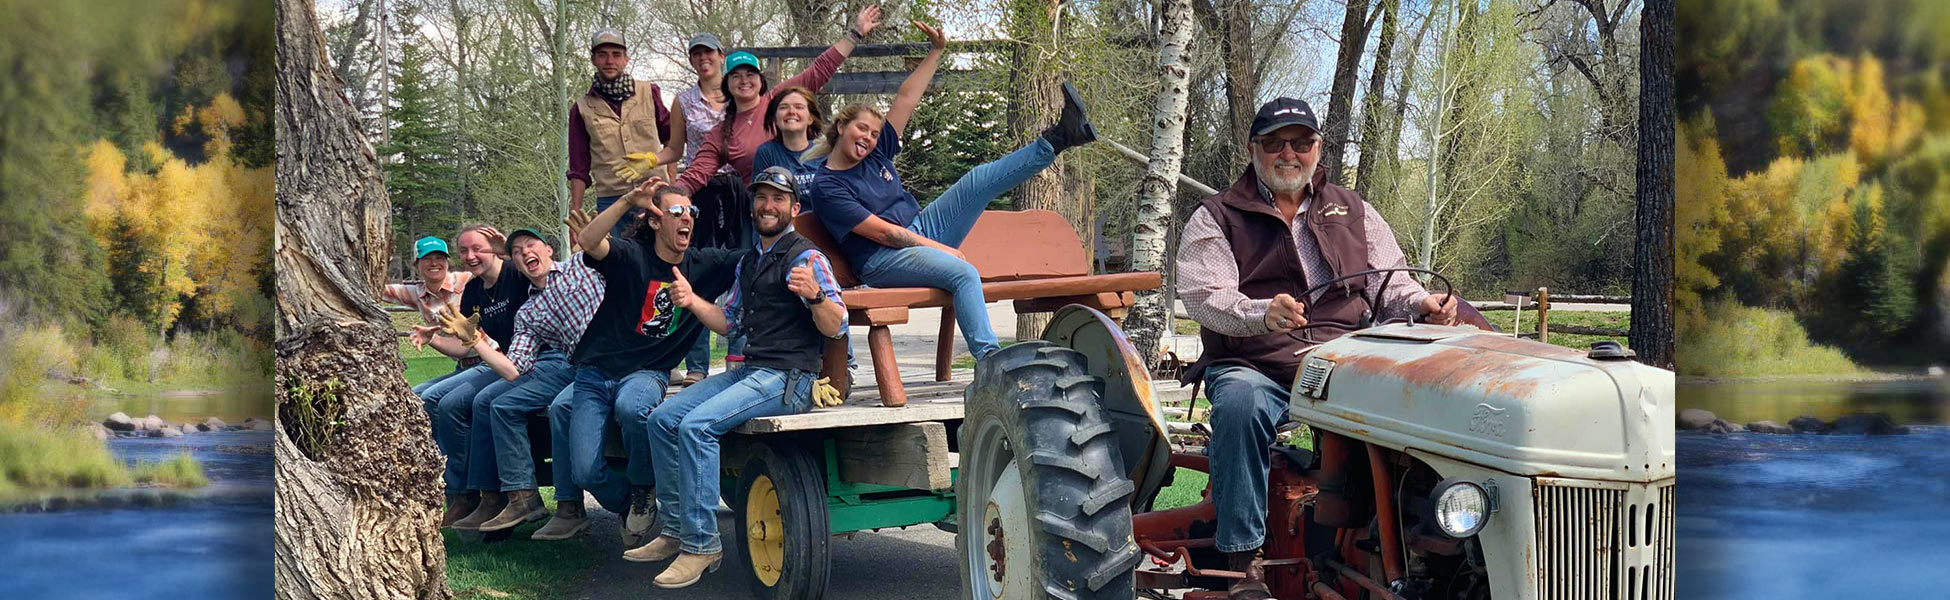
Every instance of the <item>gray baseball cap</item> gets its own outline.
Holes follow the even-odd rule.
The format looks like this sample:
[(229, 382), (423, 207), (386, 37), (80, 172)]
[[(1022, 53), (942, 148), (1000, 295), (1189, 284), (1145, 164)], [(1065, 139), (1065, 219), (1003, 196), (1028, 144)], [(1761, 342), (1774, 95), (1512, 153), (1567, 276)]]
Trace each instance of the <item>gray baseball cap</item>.
[(592, 35), (589, 47), (592, 51), (600, 46), (614, 44), (627, 50), (628, 46), (621, 31), (614, 28), (604, 28), (598, 30)]
[(722, 52), (723, 48), (719, 37), (714, 34), (706, 32), (701, 32), (692, 36), (686, 47), (687, 51), (692, 48), (703, 46)]

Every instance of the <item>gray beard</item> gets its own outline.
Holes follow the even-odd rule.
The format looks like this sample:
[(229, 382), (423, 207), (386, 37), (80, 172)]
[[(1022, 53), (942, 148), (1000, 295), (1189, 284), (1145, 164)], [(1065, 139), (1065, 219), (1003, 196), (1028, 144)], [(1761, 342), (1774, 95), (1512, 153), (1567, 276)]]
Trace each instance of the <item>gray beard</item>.
[(1269, 191), (1275, 194), (1296, 194), (1301, 192), (1312, 178), (1313, 170), (1308, 168), (1297, 177), (1289, 181), (1273, 176), (1274, 172), (1270, 165), (1264, 164), (1256, 158), (1253, 162), (1262, 184), (1266, 186)]

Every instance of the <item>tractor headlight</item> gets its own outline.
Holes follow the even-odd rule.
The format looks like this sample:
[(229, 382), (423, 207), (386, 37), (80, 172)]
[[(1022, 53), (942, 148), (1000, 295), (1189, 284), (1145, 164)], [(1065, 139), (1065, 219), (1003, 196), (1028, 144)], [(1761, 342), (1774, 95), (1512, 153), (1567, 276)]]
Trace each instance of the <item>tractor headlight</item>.
[(1439, 483), (1433, 491), (1435, 521), (1439, 529), (1445, 534), (1455, 538), (1464, 538), (1475, 535), (1485, 527), (1491, 515), (1496, 509), (1493, 483), (1488, 488), (1483, 484), (1460, 479), (1450, 479)]

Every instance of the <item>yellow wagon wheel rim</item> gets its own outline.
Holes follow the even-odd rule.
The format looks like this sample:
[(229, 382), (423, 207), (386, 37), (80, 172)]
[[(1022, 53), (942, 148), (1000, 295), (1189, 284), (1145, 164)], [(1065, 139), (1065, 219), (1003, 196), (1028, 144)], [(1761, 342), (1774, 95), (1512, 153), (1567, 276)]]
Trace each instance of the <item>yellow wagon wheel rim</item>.
[(753, 570), (759, 581), (767, 586), (775, 586), (781, 577), (784, 565), (785, 534), (777, 491), (769, 476), (759, 475), (755, 479), (748, 493), (745, 513), (746, 517), (747, 546), (750, 550)]

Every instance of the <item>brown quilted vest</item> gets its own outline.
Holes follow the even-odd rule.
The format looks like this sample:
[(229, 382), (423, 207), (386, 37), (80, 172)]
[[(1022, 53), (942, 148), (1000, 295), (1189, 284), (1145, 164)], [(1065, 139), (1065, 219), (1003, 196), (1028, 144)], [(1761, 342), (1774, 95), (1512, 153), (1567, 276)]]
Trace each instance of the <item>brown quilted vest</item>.
[[(1252, 299), (1270, 299), (1285, 292), (1305, 304), (1304, 313), (1309, 322), (1331, 321), (1358, 325), (1371, 308), (1361, 294), (1367, 278), (1352, 278), (1329, 287), (1314, 301), (1302, 296), (1307, 284), (1292, 232), (1275, 205), (1260, 198), (1258, 178), (1250, 165), (1233, 187), (1200, 202), (1225, 234), (1239, 271), (1239, 292)], [(1315, 238), (1333, 277), (1370, 269), (1364, 221), (1368, 206), (1354, 192), (1325, 181), (1325, 169), (1316, 170), (1312, 184), (1313, 194), (1303, 221)], [(1281, 384), (1292, 384), (1302, 357), (1295, 353), (1309, 345), (1295, 337), (1303, 331), (1234, 338), (1201, 327), (1202, 355), (1185, 373), (1182, 381), (1189, 384), (1202, 378), (1205, 369), (1217, 363), (1249, 365)], [(1324, 326), (1304, 331), (1305, 335), (1324, 342), (1349, 332), (1347, 328)]]

